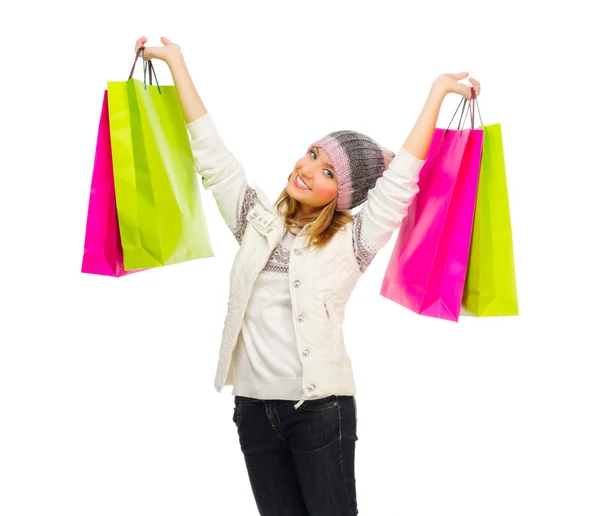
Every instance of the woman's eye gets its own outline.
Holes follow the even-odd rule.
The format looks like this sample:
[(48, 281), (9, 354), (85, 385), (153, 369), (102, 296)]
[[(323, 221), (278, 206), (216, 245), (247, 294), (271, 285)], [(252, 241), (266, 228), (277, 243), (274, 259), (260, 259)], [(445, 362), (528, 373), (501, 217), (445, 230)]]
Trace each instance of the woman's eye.
[[(329, 170), (327, 169), (323, 169), (328, 173), (328, 177), (332, 178), (333, 180), (334, 176), (333, 173)], [(316, 158), (316, 153), (314, 151), (310, 151), (311, 156), (312, 155), (315, 155), (315, 160)]]

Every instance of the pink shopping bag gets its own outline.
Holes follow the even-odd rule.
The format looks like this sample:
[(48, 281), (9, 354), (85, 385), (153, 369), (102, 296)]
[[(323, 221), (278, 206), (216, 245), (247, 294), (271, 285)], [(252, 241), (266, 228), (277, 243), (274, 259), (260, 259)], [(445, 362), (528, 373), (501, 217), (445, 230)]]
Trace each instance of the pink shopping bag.
[(483, 130), (471, 129), (455, 130), (436, 128), (432, 140), (425, 163), (420, 173), (419, 191), (415, 197), (401, 226), (383, 281), (380, 294), (416, 313), (457, 322), (459, 318), (469, 253), (483, 142)]
[(118, 225), (114, 183), (108, 111), (108, 96), (105, 90), (100, 120), (88, 209), (84, 249), (81, 272), (86, 273), (118, 277), (142, 270), (125, 270), (123, 264), (123, 254)]

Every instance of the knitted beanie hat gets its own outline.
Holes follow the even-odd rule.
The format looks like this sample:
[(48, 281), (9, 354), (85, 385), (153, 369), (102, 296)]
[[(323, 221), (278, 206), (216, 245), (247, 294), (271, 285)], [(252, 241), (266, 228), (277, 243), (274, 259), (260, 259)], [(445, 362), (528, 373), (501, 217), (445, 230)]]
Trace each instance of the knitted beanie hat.
[(372, 188), (395, 156), (393, 152), (377, 143), (369, 137), (359, 132), (350, 130), (342, 130), (332, 132), (311, 144), (308, 149), (314, 146), (321, 148), (328, 154), (337, 177), (338, 185), (338, 193), (336, 209), (340, 211), (349, 210), (364, 202), (367, 198), (368, 190)]

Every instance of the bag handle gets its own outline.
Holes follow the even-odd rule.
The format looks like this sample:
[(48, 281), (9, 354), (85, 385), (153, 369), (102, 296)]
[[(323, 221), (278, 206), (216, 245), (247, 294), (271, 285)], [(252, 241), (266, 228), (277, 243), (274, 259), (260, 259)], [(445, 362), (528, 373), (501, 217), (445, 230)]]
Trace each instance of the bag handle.
[[(149, 75), (149, 85), (152, 85), (152, 73), (154, 73), (154, 75), (159, 93), (160, 94), (161, 94), (160, 85), (159, 87), (158, 81), (155, 70), (153, 64), (151, 60), (147, 60), (147, 64), (150, 70)], [(145, 69), (144, 71), (144, 76), (145, 74)]]
[[(474, 129), (475, 121), (475, 106), (476, 104), (481, 124), (484, 125), (481, 116), (477, 100), (477, 96), (473, 87), (471, 87), (472, 95), (471, 100), (465, 99), (464, 100), (469, 102), (469, 108), (468, 110), (471, 115), (471, 129)], [(465, 119), (466, 122), (466, 116)], [(460, 128), (460, 123), (459, 126)]]
[[(448, 127), (444, 133), (445, 137), (458, 110), (462, 106), (463, 108), (459, 120), (458, 129), (459, 131), (463, 129), (461, 126), (467, 119), (468, 114), (471, 113), (471, 129), (474, 129), (475, 117), (474, 109), (470, 108), (473, 104), (477, 106), (477, 110), (480, 118), (481, 125), (484, 125), (480, 112), (474, 87), (471, 87), (472, 97), (470, 100), (465, 98), (461, 99), (461, 101), (454, 114), (450, 122)], [(463, 117), (466, 103), (468, 102), (468, 106), (467, 117), (466, 115), (463, 123)]]
[(141, 46), (136, 53), (136, 57), (129, 75), (128, 80), (132, 78), (137, 61), (139, 57), (141, 50), (143, 63), (144, 81), (144, 89), (147, 89), (146, 84), (146, 73), (149, 68), (149, 84), (152, 85), (152, 72), (154, 75), (159, 94), (162, 94), (158, 81), (155, 70), (152, 63), (150, 59), (146, 62), (144, 58), (144, 53), (145, 47)]

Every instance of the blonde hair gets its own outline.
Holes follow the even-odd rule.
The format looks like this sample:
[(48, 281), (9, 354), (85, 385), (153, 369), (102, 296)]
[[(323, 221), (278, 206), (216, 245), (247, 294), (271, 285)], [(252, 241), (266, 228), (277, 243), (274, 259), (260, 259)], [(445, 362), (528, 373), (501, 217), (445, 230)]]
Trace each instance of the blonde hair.
[(308, 245), (319, 249), (328, 243), (338, 231), (342, 230), (346, 224), (353, 220), (353, 216), (351, 211), (336, 211), (337, 198), (333, 199), (332, 201), (321, 208), (318, 214), (307, 218), (301, 219), (296, 218), (300, 205), (298, 201), (292, 198), (285, 187), (276, 202), (276, 207), (280, 213), (285, 216), (284, 227), (288, 229), (296, 228), (301, 229), (308, 223), (313, 223), (305, 235), (310, 237)]

